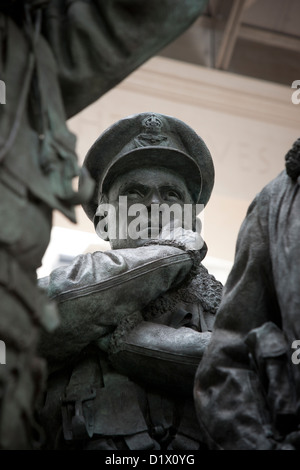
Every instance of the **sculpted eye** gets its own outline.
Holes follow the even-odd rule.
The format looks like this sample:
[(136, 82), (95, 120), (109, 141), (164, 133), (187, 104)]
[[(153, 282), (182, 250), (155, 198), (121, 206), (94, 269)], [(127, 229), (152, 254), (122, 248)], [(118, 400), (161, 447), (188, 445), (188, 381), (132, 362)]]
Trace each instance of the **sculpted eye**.
[(171, 189), (167, 191), (166, 192), (165, 197), (168, 199), (173, 199), (182, 200), (182, 195), (179, 191)]
[(139, 198), (143, 197), (143, 194), (141, 190), (136, 188), (129, 188), (125, 191), (125, 195), (131, 197), (135, 198)]

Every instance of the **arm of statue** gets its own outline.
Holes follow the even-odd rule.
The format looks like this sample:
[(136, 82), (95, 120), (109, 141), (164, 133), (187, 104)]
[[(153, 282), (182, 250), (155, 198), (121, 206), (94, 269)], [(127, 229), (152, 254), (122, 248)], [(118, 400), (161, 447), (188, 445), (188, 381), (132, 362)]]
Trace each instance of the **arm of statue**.
[(154, 245), (131, 249), (117, 250), (81, 255), (76, 258), (70, 266), (59, 268), (53, 271), (49, 277), (40, 280), (39, 284), (56, 303), (59, 311), (60, 323), (57, 329), (51, 334), (43, 333), (40, 344), (40, 352), (48, 361), (50, 369), (60, 367), (64, 364), (67, 359), (74, 358), (88, 344), (110, 334), (124, 317), (130, 322), (141, 321), (132, 314), (143, 308), (151, 301), (174, 286), (182, 282), (193, 266), (193, 256), (188, 252), (173, 246)]
[(43, 32), (53, 52), (56, 61), (66, 113), (68, 118), (76, 114), (115, 86), (152, 56), (156, 55), (159, 51), (181, 34), (202, 14), (209, 0), (161, 0), (157, 2), (150, 2), (126, 0), (95, 0), (85, 1), (51, 0), (44, 10)]
[(279, 320), (279, 312), (273, 283), (267, 233), (268, 213), (268, 193), (264, 190), (249, 208), (246, 218), (241, 227), (237, 243), (235, 263), (224, 288), (222, 301), (216, 317), (212, 337), (197, 371), (194, 390), (194, 396), (198, 419), (207, 443), (211, 449), (274, 449), (275, 443), (268, 408), (258, 377), (250, 363), (249, 349), (245, 340), (250, 331), (264, 324), (271, 318)]
[[(167, 325), (160, 321), (156, 323), (148, 320), (146, 322), (139, 311), (133, 313), (137, 321), (133, 323), (129, 322), (127, 316), (122, 319), (117, 327), (111, 335), (100, 339), (97, 343), (99, 348), (108, 353), (109, 360), (118, 371), (141, 384), (155, 386), (170, 392), (180, 393), (192, 397), (194, 379), (197, 368), (211, 337), (211, 331), (196, 331), (189, 326), (182, 323), (182, 327)], [(197, 257), (197, 265), (204, 258), (207, 248), (200, 234), (194, 231), (173, 227), (171, 234), (167, 225), (162, 230), (159, 239), (152, 240), (148, 243), (175, 243), (181, 243)]]
[(137, 326), (116, 341), (112, 340), (108, 351), (110, 360), (117, 370), (135, 380), (170, 391), (192, 396), (195, 373), (211, 337), (211, 332), (199, 332), (187, 327), (183, 327), (176, 329), (165, 325), (142, 321)]

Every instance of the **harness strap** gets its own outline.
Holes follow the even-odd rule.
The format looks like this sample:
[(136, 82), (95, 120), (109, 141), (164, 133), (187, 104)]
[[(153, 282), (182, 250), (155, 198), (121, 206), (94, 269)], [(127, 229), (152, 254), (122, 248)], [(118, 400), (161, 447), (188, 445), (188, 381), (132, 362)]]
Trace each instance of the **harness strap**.
[(92, 437), (94, 433), (95, 415), (95, 404), (96, 392), (99, 387), (103, 386), (103, 381), (99, 361), (96, 352), (92, 352), (85, 350), (81, 353), (81, 357), (74, 368), (68, 384), (65, 391), (65, 394), (62, 400), (62, 410), (63, 432), (66, 440), (83, 439)]

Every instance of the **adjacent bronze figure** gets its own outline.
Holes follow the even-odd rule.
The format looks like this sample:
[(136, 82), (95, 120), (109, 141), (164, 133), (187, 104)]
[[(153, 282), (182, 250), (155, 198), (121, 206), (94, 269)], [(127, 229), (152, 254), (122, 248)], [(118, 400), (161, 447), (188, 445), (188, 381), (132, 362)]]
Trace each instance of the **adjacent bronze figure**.
[(300, 304), (299, 291), (300, 277), (299, 273), (300, 245), (300, 139), (286, 155), (286, 169), (260, 192), (251, 205), (239, 234), (234, 265), (224, 289), (224, 295), (217, 315), (211, 342), (198, 369), (194, 393), (199, 421), (205, 441), (211, 449), (237, 449), (262, 450), (300, 449), (299, 428), (299, 397), (300, 369), (297, 350), (300, 344), (299, 311)]
[[(79, 255), (68, 267), (56, 268), (49, 277), (40, 280), (40, 285), (58, 306), (60, 323), (54, 334), (43, 334), (40, 350), (48, 362), (50, 374), (45, 402), (40, 414), (42, 424), (46, 432), (46, 448), (69, 449), (161, 449), (194, 450), (203, 448), (193, 401), (193, 385), (195, 372), (210, 338), (214, 317), (221, 298), (222, 286), (201, 263), (207, 252), (207, 247), (196, 228), (196, 209), (205, 206), (210, 198), (214, 180), (214, 168), (210, 154), (203, 140), (188, 126), (177, 118), (154, 113), (143, 113), (122, 119), (101, 135), (88, 152), (84, 165), (96, 181), (94, 196), (84, 207), (98, 234), (110, 240), (112, 250)], [(194, 208), (192, 226), (167, 237), (162, 214), (176, 203), (185, 212), (190, 205)], [(139, 239), (129, 235), (119, 236), (134, 220), (132, 210), (135, 205), (147, 211), (138, 220), (141, 229)], [(151, 226), (150, 212), (156, 204), (163, 206), (161, 218), (157, 219), (158, 227)], [(122, 217), (120, 203), (125, 197), (128, 203), (126, 217)], [(104, 202), (107, 206), (107, 215), (99, 210)], [(150, 228), (158, 229), (156, 238), (151, 236)], [(178, 228), (174, 216), (169, 225)]]

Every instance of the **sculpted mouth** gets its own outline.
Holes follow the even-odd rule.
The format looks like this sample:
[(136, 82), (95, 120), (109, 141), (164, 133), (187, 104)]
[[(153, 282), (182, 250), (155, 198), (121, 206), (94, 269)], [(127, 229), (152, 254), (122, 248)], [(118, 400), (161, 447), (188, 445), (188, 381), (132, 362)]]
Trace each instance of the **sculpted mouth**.
[(156, 221), (153, 222), (155, 223), (151, 223), (151, 219), (149, 219), (148, 222), (148, 230), (153, 230), (161, 232), (162, 228), (162, 224), (161, 221), (156, 220)]
[(155, 231), (160, 233), (162, 229), (162, 225), (161, 224), (155, 225), (153, 225), (149, 224), (148, 227), (148, 231), (152, 232), (151, 231), (151, 230), (154, 231)]
[(159, 236), (161, 232), (162, 228), (161, 226), (156, 226), (158, 225), (153, 226), (152, 227), (150, 223), (146, 228), (140, 231), (140, 238), (150, 238), (154, 236)]

